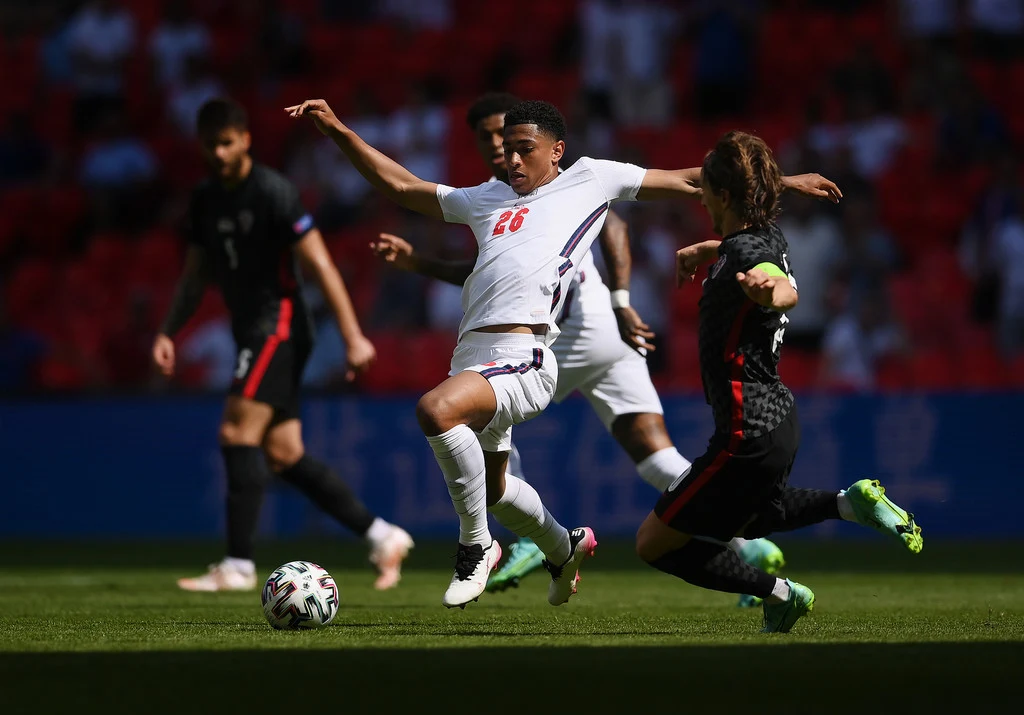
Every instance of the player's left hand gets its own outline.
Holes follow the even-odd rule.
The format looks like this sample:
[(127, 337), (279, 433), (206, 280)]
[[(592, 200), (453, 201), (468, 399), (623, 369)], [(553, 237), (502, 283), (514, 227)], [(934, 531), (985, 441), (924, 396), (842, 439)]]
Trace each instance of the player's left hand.
[(784, 177), (784, 183), (787, 188), (808, 196), (825, 200), (838, 204), (842, 196), (841, 190), (835, 183), (816, 173), (804, 174)]
[(653, 351), (657, 348), (649, 341), (654, 339), (656, 335), (642, 319), (633, 307), (627, 306), (622, 308), (617, 308), (613, 310), (618, 326), (621, 339), (633, 349), (644, 355), (649, 351)]
[(380, 233), (377, 240), (370, 243), (370, 247), (373, 253), (385, 261), (392, 264), (399, 269), (409, 271), (413, 270), (413, 258), (414, 250), (411, 244), (403, 238), (387, 233)]
[(317, 127), (323, 134), (327, 135), (333, 130), (343, 126), (325, 100), (320, 99), (307, 100), (300, 104), (286, 107), (284, 111), (294, 118), (300, 118), (308, 115), (314, 122)]
[(750, 299), (763, 306), (772, 306), (775, 285), (779, 279), (769, 275), (763, 271), (755, 268), (744, 273), (740, 272), (736, 274), (736, 279)]
[(357, 375), (364, 373), (376, 359), (376, 350), (373, 344), (364, 336), (360, 336), (348, 342), (346, 358), (347, 368), (345, 379), (349, 382), (353, 381)]

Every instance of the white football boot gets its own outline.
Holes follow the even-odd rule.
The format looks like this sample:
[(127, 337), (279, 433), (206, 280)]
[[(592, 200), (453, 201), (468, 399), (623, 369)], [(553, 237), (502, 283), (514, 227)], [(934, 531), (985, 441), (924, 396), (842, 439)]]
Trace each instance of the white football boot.
[(195, 578), (183, 578), (176, 581), (179, 588), (189, 591), (207, 592), (228, 591), (250, 591), (256, 589), (257, 583), (255, 571), (248, 573), (244, 573), (226, 559), (218, 563), (211, 564), (207, 573)]
[(550, 574), (552, 579), (548, 591), (548, 600), (551, 605), (558, 606), (567, 602), (571, 596), (577, 592), (577, 583), (579, 579), (578, 570), (584, 560), (593, 556), (597, 545), (597, 541), (594, 533), (590, 527), (578, 527), (569, 532), (571, 549), (569, 557), (563, 564), (557, 566), (546, 559), (543, 564), (545, 568)]
[(447, 608), (459, 607), (463, 609), (469, 602), (477, 600), (484, 590), (491, 571), (495, 569), (501, 558), (502, 552), (500, 545), (495, 539), (487, 549), (478, 544), (467, 546), (460, 543), (456, 557), (455, 572), (448, 588), (443, 597), (442, 603)]
[(414, 546), (411, 536), (404, 530), (396, 526), (392, 526), (386, 537), (375, 543), (370, 550), (369, 559), (378, 571), (378, 576), (374, 584), (376, 590), (385, 590), (395, 587), (401, 579), (401, 566)]

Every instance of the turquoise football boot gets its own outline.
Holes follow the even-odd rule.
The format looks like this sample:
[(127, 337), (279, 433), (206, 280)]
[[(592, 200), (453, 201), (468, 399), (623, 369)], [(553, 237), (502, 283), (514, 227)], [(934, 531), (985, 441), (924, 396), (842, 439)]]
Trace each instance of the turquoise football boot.
[(544, 555), (531, 539), (522, 539), (511, 545), (508, 558), (500, 569), (491, 575), (486, 585), (485, 590), (492, 593), (500, 592), (512, 587), (518, 587), (520, 580), (528, 574), (541, 568), (544, 560)]

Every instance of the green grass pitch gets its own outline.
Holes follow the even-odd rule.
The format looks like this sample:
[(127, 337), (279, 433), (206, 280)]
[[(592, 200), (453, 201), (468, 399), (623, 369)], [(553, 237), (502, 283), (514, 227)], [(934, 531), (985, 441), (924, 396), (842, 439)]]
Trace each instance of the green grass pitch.
[(260, 577), (285, 560), (306, 559), (322, 563), (338, 581), (343, 608), (330, 628), (304, 632), (275, 632), (263, 621), (258, 594), (190, 594), (176, 590), (174, 578), (199, 572), (218, 552), (214, 545), (146, 544), (4, 544), (0, 570), (0, 680), (5, 713), (121, 711), (125, 713), (286, 711), (291, 712), (587, 712), (630, 713), (653, 709), (684, 713), (946, 712), (955, 706), (982, 712), (1019, 702), (1018, 682), (1024, 681), (1024, 544), (927, 544), (918, 558), (881, 539), (830, 544), (780, 540), (789, 561), (786, 574), (812, 587), (818, 596), (815, 611), (788, 635), (760, 635), (761, 612), (735, 609), (733, 596), (705, 592), (637, 564), (629, 544), (603, 544), (584, 570), (579, 595), (560, 609), (546, 605), (546, 574), (527, 578), (519, 589), (483, 598), (463, 611), (442, 609), (439, 600), (450, 576), (450, 544), (423, 544), (414, 551), (399, 589), (377, 594), (361, 546), (324, 541), (262, 546)]

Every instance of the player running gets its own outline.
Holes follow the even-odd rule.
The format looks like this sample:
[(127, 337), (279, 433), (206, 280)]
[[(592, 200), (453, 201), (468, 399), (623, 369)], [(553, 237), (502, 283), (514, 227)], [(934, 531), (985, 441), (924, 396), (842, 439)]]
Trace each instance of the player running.
[(172, 305), (153, 346), (153, 361), (166, 377), (175, 370), (174, 337), (198, 308), (209, 281), (217, 282), (229, 310), (238, 353), (236, 369), (218, 433), (227, 474), (227, 556), (201, 577), (178, 580), (179, 587), (193, 591), (249, 590), (256, 587), (253, 542), (262, 501), (273, 472), (308, 496), (320, 508), (370, 543), (370, 560), (379, 572), (374, 587), (385, 590), (399, 583), (401, 565), (414, 543), (405, 531), (373, 515), (348, 487), (328, 466), (304, 453), (297, 399), (301, 376), (313, 344), (311, 313), (302, 298), (299, 262), (314, 276), (334, 313), (347, 345), (348, 380), (367, 369), (375, 358), (375, 347), (364, 337), (343, 282), (310, 215), (302, 207), (296, 187), (280, 174), (253, 161), (249, 153), (251, 139), (244, 109), (233, 101), (218, 98), (205, 103), (198, 114), (198, 131), (203, 154), (211, 175), (193, 191), (189, 212), (190, 229), (185, 264)]
[(610, 203), (616, 200), (698, 197), (699, 170), (649, 171), (630, 164), (582, 158), (561, 175), (558, 166), (564, 152), (565, 122), (558, 110), (546, 102), (521, 102), (506, 112), (503, 145), (510, 183), (494, 182), (458, 189), (422, 180), (367, 144), (339, 120), (324, 100), (308, 100), (285, 110), (293, 117), (310, 116), (320, 131), (331, 138), (372, 185), (403, 207), (436, 219), (469, 225), (478, 241), (479, 258), (463, 289), (464, 316), (449, 378), (421, 398), (417, 405), (417, 417), (443, 473), (461, 525), (455, 572), (441, 602), (447, 607), (464, 606), (483, 592), (488, 576), (500, 559), (500, 545), (489, 535), (487, 511), (517, 536), (531, 538), (542, 550), (551, 579), (548, 602), (560, 606), (575, 592), (579, 568), (598, 544), (591, 528), (564, 529), (550, 514), (531, 485), (506, 471), (513, 426), (540, 414), (554, 396), (558, 367), (550, 346), (560, 331), (554, 319), (560, 314), (575, 272), (602, 226)]
[[(629, 303), (631, 259), (627, 224), (610, 209), (598, 238), (608, 266), (611, 293), (602, 280), (589, 250), (585, 253), (567, 291), (564, 304), (556, 322), (561, 332), (551, 347), (558, 365), (558, 381), (552, 401), (558, 404), (577, 390), (587, 398), (603, 424), (632, 459), (641, 478), (662, 493), (691, 465), (676, 449), (666, 429), (662, 407), (641, 351), (655, 349), (648, 341), (655, 336)], [(477, 150), (493, 175), (491, 181), (510, 182), (502, 144), (506, 112), (521, 100), (507, 93), (492, 93), (481, 96), (467, 111), (467, 122), (476, 137)], [(463, 286), (473, 270), (477, 256), (459, 261), (444, 261), (418, 253), (403, 238), (383, 233), (371, 246), (376, 254), (401, 269), (414, 272)], [(520, 579), (542, 567), (544, 555), (530, 539), (521, 539), (513, 545), (504, 565), (490, 577), (485, 590), (498, 592), (519, 584)], [(770, 573), (775, 573), (785, 564), (781, 549), (766, 539), (751, 541), (736, 539), (729, 543), (749, 562)], [(523, 472), (513, 445), (507, 472), (523, 478)], [(755, 605), (751, 596), (741, 596), (740, 605)]]
[(699, 316), (699, 354), (705, 394), (714, 414), (715, 431), (706, 453), (695, 460), (691, 471), (664, 493), (637, 533), (637, 554), (654, 567), (700, 587), (726, 592), (751, 594), (763, 599), (764, 632), (786, 632), (814, 606), (814, 593), (804, 585), (775, 577), (745, 562), (719, 542), (737, 535), (752, 539), (841, 517), (895, 536), (914, 554), (923, 548), (921, 531), (910, 514), (888, 499), (878, 482), (865, 479), (838, 493), (788, 487), (787, 483), (801, 437), (793, 395), (778, 377), (777, 366), (789, 310), (798, 303), (797, 283), (789, 269), (786, 240), (774, 221), (783, 181), (770, 149), (760, 138), (734, 131), (722, 138), (705, 158), (701, 173), (702, 201), (722, 242), (704, 242), (678, 252), (679, 280), (692, 278), (698, 264), (715, 260), (704, 283)]

